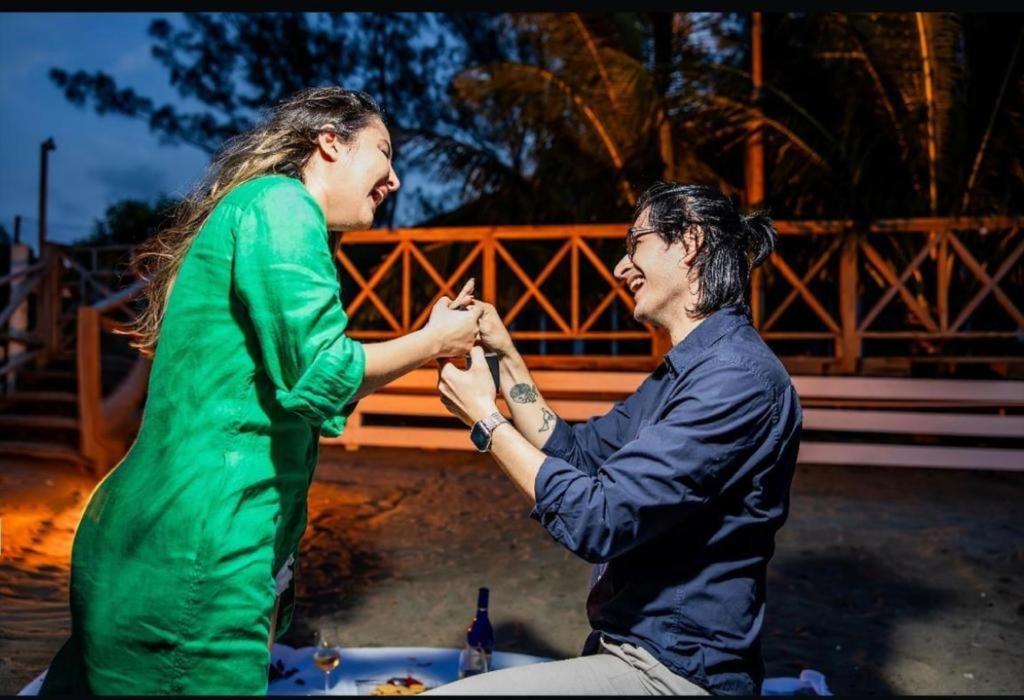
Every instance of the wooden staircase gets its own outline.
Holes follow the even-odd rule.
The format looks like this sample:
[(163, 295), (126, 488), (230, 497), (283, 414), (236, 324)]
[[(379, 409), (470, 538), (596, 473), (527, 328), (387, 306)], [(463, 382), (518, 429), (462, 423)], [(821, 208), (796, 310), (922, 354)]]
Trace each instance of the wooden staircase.
[(22, 263), (0, 279), (0, 337), (0, 459), (39, 459), (66, 462), (103, 475), (121, 457), (137, 427), (149, 365), (110, 331), (119, 325), (110, 312), (119, 312), (142, 287), (138, 283), (115, 293), (102, 278), (105, 271), (96, 269), (100, 256), (91, 250), (92, 267), (74, 258), (74, 249), (48, 244), (39, 260), (31, 261), (27, 249), (18, 250)]
[(16, 389), (0, 397), (0, 454), (69, 461), (78, 463), (83, 461), (79, 450), (80, 440), (77, 391), (76, 359), (68, 353), (57, 357), (44, 368), (37, 367), (17, 373), (14, 381)]
[[(77, 371), (77, 359), (74, 353), (66, 352), (52, 358), (44, 367), (36, 366), (17, 373), (14, 390), (0, 396), (0, 455), (4, 455), (64, 461), (85, 465), (89, 463), (80, 450), (82, 442)], [(122, 378), (131, 369), (131, 363), (115, 356), (103, 358), (104, 375)]]

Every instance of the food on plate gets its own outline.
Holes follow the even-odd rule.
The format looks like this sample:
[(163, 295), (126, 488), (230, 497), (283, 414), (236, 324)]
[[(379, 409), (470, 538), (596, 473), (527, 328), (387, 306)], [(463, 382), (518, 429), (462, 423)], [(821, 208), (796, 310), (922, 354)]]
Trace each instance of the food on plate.
[(421, 693), (426, 690), (425, 684), (421, 681), (411, 676), (403, 677), (394, 677), (389, 679), (384, 683), (377, 685), (372, 691), (371, 695), (413, 695)]

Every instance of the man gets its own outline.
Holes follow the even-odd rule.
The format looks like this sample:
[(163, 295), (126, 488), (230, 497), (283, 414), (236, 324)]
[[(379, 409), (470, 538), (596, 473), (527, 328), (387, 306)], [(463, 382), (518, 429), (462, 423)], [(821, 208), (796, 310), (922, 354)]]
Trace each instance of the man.
[(473, 348), (471, 368), (443, 367), (438, 388), (447, 407), (470, 426), (478, 448), (488, 449), (498, 464), (535, 505), (531, 513), (560, 544), (599, 567), (586, 606), (592, 629), (579, 658), (488, 673), (439, 688), (434, 694), (537, 693), (630, 694), (759, 694), (764, 671), (759, 638), (765, 609), (766, 566), (774, 550), (774, 534), (785, 521), (802, 420), (798, 398), (785, 369), (752, 327), (744, 302), (751, 269), (769, 257), (777, 235), (764, 215), (744, 216), (715, 188), (659, 182), (641, 196), (615, 276), (635, 295), (635, 318), (667, 329), (674, 346), (635, 392), (603, 416), (572, 427), (556, 416), (539, 391), (493, 307), (486, 306), (480, 321), (481, 342), (499, 355), (501, 391), (512, 413), (512, 425), (497, 412), (494, 385), (479, 347)]

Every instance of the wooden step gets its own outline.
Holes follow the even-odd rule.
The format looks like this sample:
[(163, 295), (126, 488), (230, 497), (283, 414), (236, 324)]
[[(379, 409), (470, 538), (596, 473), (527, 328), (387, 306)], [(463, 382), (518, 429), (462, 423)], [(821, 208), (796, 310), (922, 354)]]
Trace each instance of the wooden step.
[(87, 463), (78, 450), (69, 446), (60, 444), (0, 440), (0, 454), (45, 459), (68, 461), (78, 464), (83, 464)]
[(77, 372), (77, 362), (71, 358), (71, 360), (54, 358), (49, 361), (44, 367), (36, 367), (35, 369), (44, 371), (45, 372)]
[(32, 369), (20, 373), (20, 376), (26, 379), (44, 379), (67, 380), (75, 381), (78, 373), (74, 370), (54, 369)]
[(11, 429), (22, 427), (26, 428), (63, 429), (76, 430), (79, 426), (79, 420), (75, 417), (40, 414), (0, 414), (0, 428)]
[(29, 391), (59, 391), (68, 392), (77, 390), (77, 379), (76, 372), (69, 370), (58, 370), (35, 369), (17, 373), (16, 386), (19, 390)]
[(11, 402), (44, 402), (67, 403), (73, 403), (77, 402), (77, 396), (74, 392), (52, 391), (41, 390), (35, 391), (25, 390), (27, 391), (17, 391), (4, 395), (0, 395), (0, 401)]

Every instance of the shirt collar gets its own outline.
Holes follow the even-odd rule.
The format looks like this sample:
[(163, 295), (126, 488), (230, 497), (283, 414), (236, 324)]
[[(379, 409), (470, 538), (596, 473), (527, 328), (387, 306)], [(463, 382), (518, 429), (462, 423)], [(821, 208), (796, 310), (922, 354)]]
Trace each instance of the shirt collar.
[(673, 372), (679, 373), (685, 370), (701, 351), (709, 347), (730, 331), (741, 325), (750, 323), (750, 310), (744, 303), (720, 308), (708, 316), (684, 338), (670, 349), (664, 357), (664, 361)]

